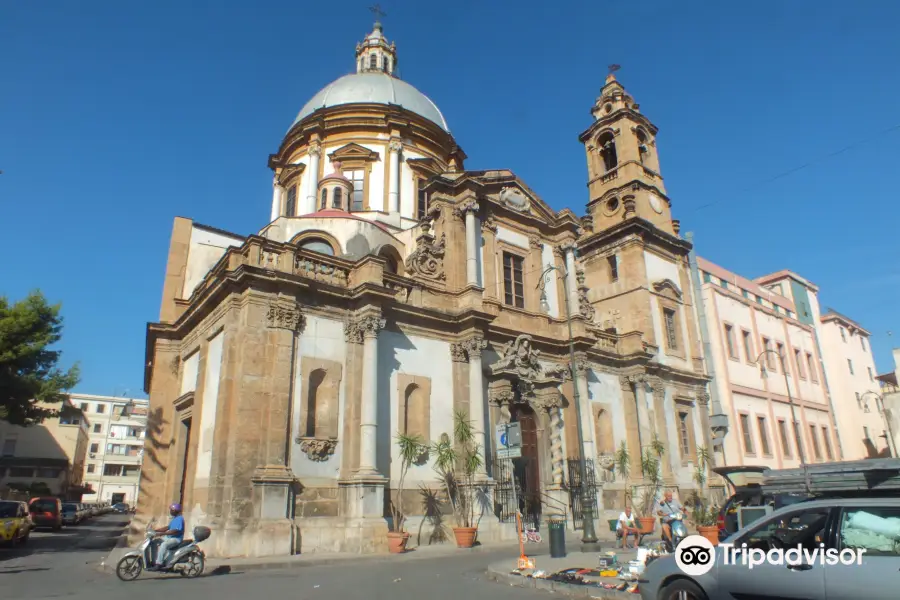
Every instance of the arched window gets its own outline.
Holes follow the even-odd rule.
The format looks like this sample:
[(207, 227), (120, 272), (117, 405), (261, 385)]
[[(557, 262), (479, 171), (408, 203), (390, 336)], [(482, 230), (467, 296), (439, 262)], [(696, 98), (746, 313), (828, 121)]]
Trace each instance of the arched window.
[(596, 448), (599, 453), (604, 454), (611, 455), (615, 453), (615, 443), (613, 429), (612, 418), (610, 412), (606, 409), (601, 408), (597, 411), (595, 425)]
[(605, 171), (608, 172), (616, 168), (618, 161), (615, 142), (612, 132), (604, 132), (598, 139), (597, 144), (599, 151), (604, 163)]
[(296, 201), (297, 193), (296, 186), (291, 186), (287, 192), (287, 199), (285, 205), (285, 215), (290, 217), (295, 216), (296, 212)]
[(430, 401), (424, 389), (416, 383), (409, 384), (404, 392), (401, 428), (403, 434), (412, 437), (417, 437), (426, 444), (430, 441)]
[(321, 193), (320, 210), (323, 210), (327, 208), (327, 189), (323, 189)]
[(636, 136), (638, 141), (638, 146), (640, 159), (643, 164), (645, 157), (649, 154), (648, 143), (648, 138), (646, 134), (643, 130), (639, 128), (636, 132)]
[(332, 439), (337, 438), (338, 393), (338, 386), (334, 375), (329, 376), (329, 372), (320, 368), (309, 374), (306, 396), (303, 405), (301, 429), (305, 437), (312, 437), (320, 439)]
[(342, 209), (342, 197), (343, 193), (341, 188), (336, 187), (333, 191), (332, 207), (336, 209)]
[(320, 238), (309, 238), (302, 241), (300, 247), (303, 249), (328, 255), (333, 256), (335, 253), (333, 248), (330, 243)]
[(373, 52), (370, 56), (370, 69), (377, 69), (377, 55)]
[(384, 270), (392, 274), (397, 274), (398, 268), (397, 261), (391, 256), (383, 254), (382, 256), (385, 260)]

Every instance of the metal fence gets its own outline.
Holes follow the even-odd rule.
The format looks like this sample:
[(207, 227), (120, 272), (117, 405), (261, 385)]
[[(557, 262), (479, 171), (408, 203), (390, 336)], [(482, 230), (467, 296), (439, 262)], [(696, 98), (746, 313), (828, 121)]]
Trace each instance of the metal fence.
[(529, 472), (530, 461), (535, 459), (528, 457), (524, 457), (516, 459), (500, 458), (495, 456), (493, 460), (493, 475), (495, 480), (494, 499), (494, 513), (501, 522), (515, 522), (516, 502), (523, 516), (523, 525), (530, 529), (539, 529), (541, 518), (541, 493), (539, 489), (523, 490), (522, 481), (523, 473)]
[[(584, 503), (584, 489), (581, 477), (580, 466), (580, 460), (576, 458), (567, 459), (568, 488), (571, 515), (574, 529), (583, 529)], [(586, 483), (593, 513), (596, 517), (597, 511), (597, 504), (596, 499), (598, 486), (596, 481), (595, 466), (593, 461), (585, 461), (585, 467)]]

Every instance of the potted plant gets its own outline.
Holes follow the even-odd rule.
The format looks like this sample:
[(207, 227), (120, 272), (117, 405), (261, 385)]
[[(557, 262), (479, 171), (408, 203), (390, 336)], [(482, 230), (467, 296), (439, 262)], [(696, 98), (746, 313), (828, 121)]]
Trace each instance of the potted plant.
[(405, 552), (407, 543), (410, 535), (404, 528), (406, 517), (403, 506), (402, 496), (406, 474), (413, 463), (419, 462), (430, 453), (429, 447), (423, 442), (420, 436), (412, 436), (404, 434), (397, 434), (396, 439), (401, 464), (399, 482), (394, 498), (391, 502), (391, 513), (392, 517), (390, 530), (387, 534), (389, 553), (400, 553)]
[(719, 513), (719, 507), (709, 500), (706, 495), (707, 472), (710, 459), (708, 449), (702, 446), (697, 448), (697, 462), (693, 478), (700, 490), (694, 494), (692, 514), (692, 519), (698, 529), (698, 533), (714, 545), (718, 545), (719, 537), (718, 519)]
[(640, 503), (639, 514), (637, 519), (640, 531), (644, 533), (652, 532), (655, 526), (656, 518), (653, 513), (658, 500), (658, 496), (664, 482), (662, 475), (662, 458), (665, 452), (665, 447), (656, 435), (653, 440), (644, 450), (641, 456), (641, 468), (644, 479), (644, 485)]
[[(627, 448), (625, 441), (623, 440), (613, 456), (614, 465), (614, 469), (618, 477), (622, 479), (624, 483), (624, 505), (629, 505), (632, 496), (630, 486), (631, 456)], [(615, 532), (618, 521), (618, 518), (609, 520), (610, 531)]]
[(474, 545), (477, 532), (476, 507), (477, 500), (475, 477), (484, 464), (480, 452), (480, 447), (475, 440), (475, 433), (467, 414), (463, 411), (454, 412), (453, 434), (452, 438), (447, 434), (442, 434), (439, 441), (435, 443), (432, 449), (435, 458), (434, 467), (438, 473), (452, 507), (456, 524), (453, 530), (458, 548), (470, 548)]

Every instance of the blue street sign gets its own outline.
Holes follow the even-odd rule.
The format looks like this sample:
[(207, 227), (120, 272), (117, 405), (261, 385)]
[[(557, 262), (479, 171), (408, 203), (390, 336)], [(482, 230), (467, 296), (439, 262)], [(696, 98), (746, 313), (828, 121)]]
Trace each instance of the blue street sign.
[(500, 445), (506, 447), (504, 446), (508, 446), (507, 435), (507, 433), (502, 433), (500, 437)]

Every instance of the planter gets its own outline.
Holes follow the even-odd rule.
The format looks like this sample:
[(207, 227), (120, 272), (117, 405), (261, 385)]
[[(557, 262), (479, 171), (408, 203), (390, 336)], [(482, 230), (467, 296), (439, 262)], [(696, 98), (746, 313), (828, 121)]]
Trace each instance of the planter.
[(608, 522), (610, 532), (615, 532), (617, 529), (618, 519), (609, 519)]
[(635, 520), (637, 521), (639, 531), (643, 534), (653, 533), (655, 527), (656, 519), (655, 517), (639, 517)]
[(716, 526), (698, 526), (698, 534), (707, 539), (712, 545), (717, 546), (719, 542), (719, 528)]
[(453, 532), (455, 537), (458, 548), (470, 548), (474, 546), (477, 532), (477, 528), (473, 527), (464, 527), (460, 528), (453, 528)]
[(410, 536), (410, 534), (406, 532), (387, 532), (388, 544), (389, 553), (404, 553), (406, 550), (406, 545)]

